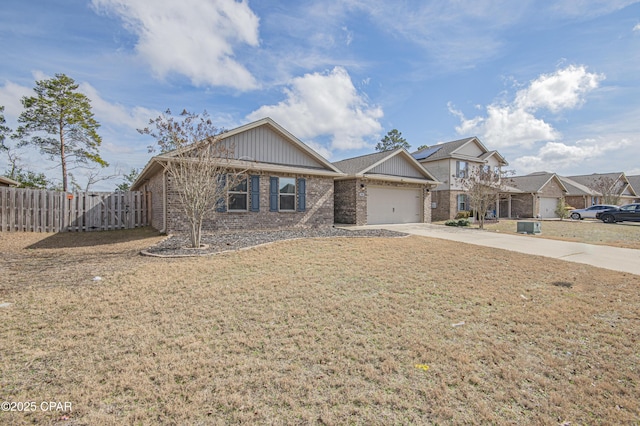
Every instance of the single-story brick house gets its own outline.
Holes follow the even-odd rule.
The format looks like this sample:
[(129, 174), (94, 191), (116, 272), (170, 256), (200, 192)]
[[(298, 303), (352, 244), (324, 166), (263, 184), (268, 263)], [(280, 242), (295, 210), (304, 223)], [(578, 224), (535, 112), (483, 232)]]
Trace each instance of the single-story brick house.
[(335, 183), (334, 215), (336, 223), (362, 225), (373, 224), (431, 222), (431, 192), (439, 183), (424, 167), (403, 148), (393, 150), (366, 155), (347, 159), (333, 163), (335, 167), (346, 173), (346, 176), (337, 177)]
[[(334, 222), (334, 179), (345, 175), (338, 168), (271, 119), (265, 118), (225, 132), (218, 136), (219, 140), (232, 149), (230, 167), (247, 172), (243, 180), (228, 191), (228, 196), (210, 216), (204, 220), (203, 231), (251, 229), (273, 229), (291, 227), (313, 227), (332, 226)], [(178, 202), (178, 191), (162, 164), (171, 158), (170, 152), (152, 157), (132, 186), (132, 190), (142, 190), (151, 192), (151, 226), (165, 233), (186, 232), (188, 224)]]
[(636, 194), (635, 200), (632, 202), (640, 202), (640, 175), (636, 175), (632, 176), (627, 176), (627, 178), (631, 187), (632, 191)]
[[(558, 175), (548, 172), (537, 172), (522, 176), (506, 178), (508, 185), (518, 190), (518, 193), (512, 193), (506, 194), (510, 208), (510, 217), (521, 218), (553, 218), (557, 217), (555, 211), (560, 200), (564, 198), (568, 190)], [(501, 203), (505, 202), (501, 199)]]
[[(636, 200), (638, 196), (624, 172), (616, 172), (610, 173), (573, 176), (568, 176), (567, 178), (591, 189), (603, 196), (605, 194), (615, 194), (619, 196), (618, 204), (621, 205), (632, 203)], [(604, 202), (600, 199), (590, 205)]]
[(566, 204), (576, 209), (584, 209), (596, 204), (601, 204), (602, 198), (602, 194), (597, 191), (567, 177), (558, 176), (567, 190), (565, 194), (565, 200)]

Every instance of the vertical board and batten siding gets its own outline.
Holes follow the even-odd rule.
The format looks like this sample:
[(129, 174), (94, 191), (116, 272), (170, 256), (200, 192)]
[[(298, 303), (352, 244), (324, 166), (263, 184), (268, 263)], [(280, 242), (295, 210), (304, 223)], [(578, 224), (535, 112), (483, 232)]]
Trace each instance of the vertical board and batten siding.
[(90, 193), (79, 193), (69, 194), (61, 192), (18, 188), (0, 188), (0, 231), (7, 232), (44, 232), (81, 231), (127, 229), (149, 225), (149, 195), (142, 192)]
[(478, 157), (484, 154), (485, 153), (475, 142), (473, 143), (468, 143), (461, 148), (457, 150), (456, 151), (457, 154), (460, 154), (472, 157)]
[(318, 168), (325, 168), (325, 166), (293, 144), (272, 130), (264, 126), (262, 126), (228, 137), (220, 142), (228, 147), (234, 146), (234, 157), (243, 160), (254, 161), (275, 164), (285, 164), (291, 166), (298, 166)]
[(383, 174), (395, 176), (409, 177), (424, 178), (425, 176), (412, 164), (398, 155), (397, 155), (368, 171), (368, 173)]

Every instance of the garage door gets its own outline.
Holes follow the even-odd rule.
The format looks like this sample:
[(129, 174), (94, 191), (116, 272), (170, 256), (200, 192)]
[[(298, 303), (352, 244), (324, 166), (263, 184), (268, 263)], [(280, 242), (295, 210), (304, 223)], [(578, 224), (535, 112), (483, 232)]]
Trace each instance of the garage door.
[(413, 188), (408, 189), (402, 188), (381, 187), (369, 186), (367, 192), (367, 224), (413, 223), (422, 222), (422, 190)]
[(555, 212), (556, 208), (557, 208), (558, 198), (540, 198), (540, 214), (541, 218), (553, 218), (558, 217)]

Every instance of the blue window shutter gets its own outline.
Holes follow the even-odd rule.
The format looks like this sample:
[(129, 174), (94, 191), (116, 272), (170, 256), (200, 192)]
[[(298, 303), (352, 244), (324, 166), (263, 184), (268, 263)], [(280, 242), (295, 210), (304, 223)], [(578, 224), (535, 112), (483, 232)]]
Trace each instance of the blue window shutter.
[(303, 178), (299, 178), (298, 181), (298, 209), (296, 209), (300, 212), (304, 212), (306, 209), (306, 180)]
[(260, 191), (259, 185), (260, 185), (259, 181), (260, 175), (253, 175), (250, 177), (251, 193), (251, 206), (250, 210), (253, 212), (259, 212), (260, 207), (259, 194), (259, 189)]
[(279, 183), (278, 177), (270, 177), (270, 211), (278, 211), (278, 181)]
[(226, 185), (226, 180), (227, 176), (225, 175), (221, 175), (219, 181), (218, 185), (222, 188), (224, 188), (224, 195), (217, 200), (216, 205), (216, 211), (219, 212), (225, 212), (227, 211), (226, 198), (227, 194)]

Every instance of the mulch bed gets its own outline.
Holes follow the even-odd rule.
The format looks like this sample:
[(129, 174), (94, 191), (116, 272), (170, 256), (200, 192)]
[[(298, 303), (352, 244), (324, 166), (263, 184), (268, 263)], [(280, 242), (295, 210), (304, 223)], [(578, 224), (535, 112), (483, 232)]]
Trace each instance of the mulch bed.
[(172, 235), (141, 253), (145, 255), (167, 257), (203, 256), (228, 251), (238, 250), (278, 241), (285, 240), (308, 238), (355, 237), (402, 237), (408, 235), (404, 233), (380, 229), (354, 230), (342, 228), (329, 227), (325, 228), (305, 228), (267, 231), (221, 232), (214, 234), (202, 234), (201, 243), (204, 247), (199, 249), (188, 248), (190, 244), (188, 235)]

